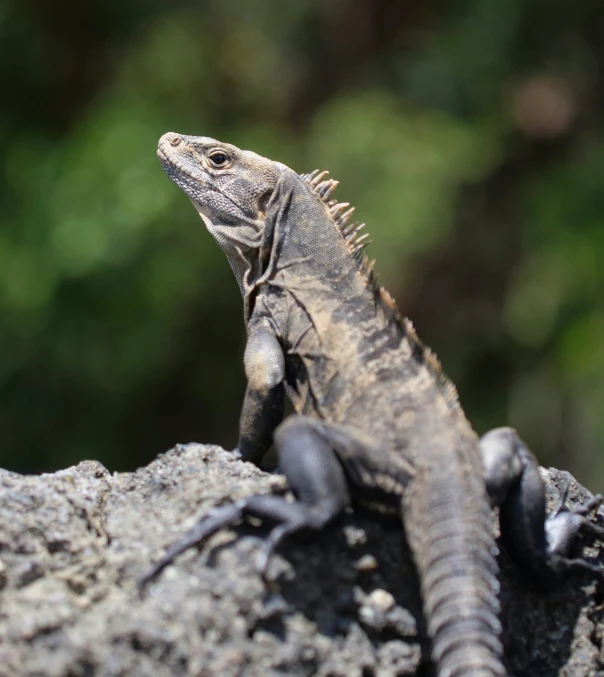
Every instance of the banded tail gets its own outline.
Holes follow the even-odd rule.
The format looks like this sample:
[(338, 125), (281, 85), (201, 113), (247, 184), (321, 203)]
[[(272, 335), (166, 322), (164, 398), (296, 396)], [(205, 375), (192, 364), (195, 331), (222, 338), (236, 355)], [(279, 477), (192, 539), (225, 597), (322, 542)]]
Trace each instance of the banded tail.
[(415, 480), (404, 499), (403, 516), (407, 538), (411, 547), (420, 579), (424, 611), (429, 635), (432, 641), (432, 658), (436, 665), (438, 677), (504, 677), (508, 674), (503, 666), (500, 633), (496, 548), (490, 525), (490, 511), (486, 496), (479, 496), (482, 489), (474, 479), (457, 472), (441, 468), (426, 472), (420, 481)]

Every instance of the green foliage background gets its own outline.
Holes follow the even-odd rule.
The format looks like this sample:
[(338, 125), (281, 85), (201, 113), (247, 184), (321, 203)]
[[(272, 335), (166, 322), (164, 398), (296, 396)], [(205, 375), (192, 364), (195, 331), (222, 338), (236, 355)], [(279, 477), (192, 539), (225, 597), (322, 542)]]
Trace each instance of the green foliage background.
[(130, 1), (6, 0), (0, 8), (0, 165), (2, 170), (0, 244), (0, 465), (23, 472), (49, 470), (94, 457), (113, 469), (128, 469), (146, 462), (175, 443), (195, 440), (234, 445), (243, 381), (244, 328), (238, 290), (226, 262), (185, 197), (165, 176), (154, 154), (158, 137), (166, 131), (215, 136), (289, 164), (300, 172), (325, 167), (341, 182), (337, 197), (354, 203), (372, 235), (381, 278), (458, 384), (463, 404), (480, 432), (502, 423), (516, 426), (543, 462), (569, 468), (594, 490), (604, 489), (604, 115), (604, 14), (595, 0), (486, 0), (407, 2), (388, 0), (136, 0)]

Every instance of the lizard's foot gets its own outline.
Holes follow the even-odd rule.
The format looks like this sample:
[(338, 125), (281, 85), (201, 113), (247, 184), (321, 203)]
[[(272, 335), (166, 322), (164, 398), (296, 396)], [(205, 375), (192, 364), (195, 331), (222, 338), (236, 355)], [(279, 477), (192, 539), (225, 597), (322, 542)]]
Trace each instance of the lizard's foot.
[(570, 557), (571, 552), (578, 538), (585, 534), (593, 536), (604, 541), (604, 527), (593, 522), (588, 516), (599, 508), (604, 501), (604, 496), (600, 495), (594, 496), (581, 505), (571, 510), (566, 505), (570, 483), (569, 479), (563, 487), (558, 502), (545, 521), (545, 529), (548, 551), (552, 567), (557, 571), (562, 572), (576, 570), (587, 571), (604, 579), (604, 567), (593, 564), (582, 557)]
[(296, 500), (292, 502), (281, 496), (261, 495), (251, 496), (229, 505), (215, 508), (186, 534), (183, 538), (172, 545), (167, 551), (138, 581), (138, 589), (141, 594), (149, 582), (153, 579), (181, 553), (201, 542), (223, 527), (238, 522), (247, 517), (255, 517), (276, 524), (270, 533), (257, 560), (257, 567), (265, 582), (271, 557), (280, 543), (286, 536), (303, 529), (319, 530), (351, 504), (343, 470), (321, 428), (314, 422), (295, 415), (280, 426), (275, 435), (275, 440), (280, 462)]
[(186, 535), (169, 547), (165, 554), (138, 580), (137, 586), (141, 596), (147, 586), (160, 572), (174, 561), (178, 555), (199, 544), (223, 527), (239, 522), (246, 517), (254, 517), (277, 523), (270, 533), (258, 558), (256, 566), (263, 579), (267, 581), (267, 572), (270, 558), (283, 539), (288, 535), (305, 528), (317, 529), (324, 525), (326, 520), (332, 516), (319, 516), (303, 502), (290, 502), (279, 496), (255, 495), (229, 505), (216, 508), (198, 522)]
[(240, 519), (243, 513), (244, 501), (239, 501), (230, 505), (214, 509), (185, 534), (182, 538), (169, 547), (164, 555), (143, 574), (137, 581), (137, 587), (140, 595), (142, 596), (148, 584), (165, 568), (172, 563), (179, 554), (200, 543), (219, 529)]

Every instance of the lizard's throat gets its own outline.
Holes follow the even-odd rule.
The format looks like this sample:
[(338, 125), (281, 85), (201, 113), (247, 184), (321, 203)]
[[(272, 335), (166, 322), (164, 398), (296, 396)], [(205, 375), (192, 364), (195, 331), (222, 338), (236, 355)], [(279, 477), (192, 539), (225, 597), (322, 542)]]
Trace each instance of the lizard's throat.
[(273, 227), (260, 221), (239, 222), (235, 224), (219, 223), (209, 215), (198, 204), (194, 203), (197, 210), (209, 231), (225, 254), (234, 274), (244, 301), (244, 313), (246, 317), (251, 310), (250, 305), (255, 288), (265, 279), (271, 256)]

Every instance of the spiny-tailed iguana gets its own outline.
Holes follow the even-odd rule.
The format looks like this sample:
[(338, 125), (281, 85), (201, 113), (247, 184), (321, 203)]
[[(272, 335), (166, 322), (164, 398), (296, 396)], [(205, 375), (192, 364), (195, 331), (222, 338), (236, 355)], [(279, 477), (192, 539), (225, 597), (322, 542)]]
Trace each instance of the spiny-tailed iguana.
[[(445, 377), (435, 356), (420, 342), (411, 323), (400, 315), (387, 291), (378, 286), (365, 253), (361, 225), (351, 222), (352, 206), (330, 199), (337, 183), (318, 171), (300, 175), (282, 164), (213, 139), (168, 133), (159, 140), (158, 156), (169, 177), (186, 193), (229, 260), (243, 297), (248, 336), (244, 359), (248, 384), (241, 415), (238, 453), (243, 460), (258, 463), (274, 438), (280, 464), (296, 499), (293, 503), (279, 496), (253, 496), (213, 510), (182, 540), (176, 543), (142, 580), (144, 585), (179, 553), (224, 526), (251, 515), (276, 523), (261, 554), (259, 566), (265, 572), (271, 553), (285, 536), (301, 529), (321, 529), (345, 509), (356, 504), (400, 515), (418, 572), (427, 626), (438, 677), (499, 677), (505, 675), (500, 634), (496, 549), (489, 503), (499, 505), (502, 538), (524, 569), (540, 578), (575, 568), (601, 573), (593, 564), (568, 555), (575, 535), (584, 527), (602, 536), (604, 531), (585, 516), (602, 502), (600, 496), (574, 513), (561, 506), (546, 517), (544, 490), (535, 459), (511, 428), (495, 429), (479, 440), (466, 418), (452, 383)], [(285, 392), (297, 412), (281, 424)]]

